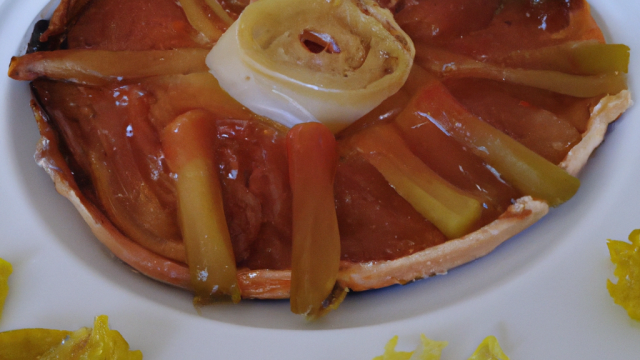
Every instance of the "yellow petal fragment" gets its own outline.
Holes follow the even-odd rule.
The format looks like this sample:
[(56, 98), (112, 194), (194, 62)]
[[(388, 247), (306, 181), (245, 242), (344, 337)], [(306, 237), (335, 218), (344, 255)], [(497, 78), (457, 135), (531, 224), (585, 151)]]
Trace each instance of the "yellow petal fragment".
[(442, 350), (449, 344), (445, 341), (435, 341), (428, 338), (423, 334), (421, 334), (421, 344), (417, 347), (415, 351), (411, 352), (396, 351), (395, 349), (398, 340), (398, 336), (394, 336), (386, 345), (384, 354), (376, 357), (372, 360), (440, 360)]
[(12, 265), (8, 262), (0, 258), (0, 318), (1, 320), (2, 311), (8, 292), (9, 288), (8, 283), (8, 279), (13, 270)]
[(385, 349), (384, 354), (373, 358), (373, 360), (408, 360), (414, 352), (409, 352), (397, 351), (395, 350), (398, 340), (398, 336), (396, 335), (388, 341), (389, 342), (385, 345)]
[(497, 340), (494, 336), (488, 336), (481, 343), (473, 354), (468, 360), (509, 360), (508, 356), (504, 354)]
[(72, 332), (60, 330), (38, 329), (20, 329), (0, 333), (0, 360), (32, 360), (37, 358), (52, 348), (59, 345)]
[(449, 344), (445, 341), (435, 341), (428, 338), (423, 334), (421, 334), (421, 344), (414, 352), (410, 360), (439, 360), (441, 357), (441, 353), (444, 348)]
[(629, 236), (629, 242), (608, 239), (608, 244), (611, 260), (616, 266), (614, 274), (618, 279), (617, 284), (607, 279), (607, 288), (611, 296), (614, 300), (616, 304), (620, 305), (627, 310), (628, 314), (632, 319), (640, 321), (640, 229), (635, 229)]
[[(411, 352), (395, 351), (398, 340), (398, 336), (394, 336), (385, 346), (385, 351), (383, 355), (373, 358), (373, 360), (440, 360), (442, 351), (449, 343), (445, 341), (435, 341), (428, 338), (423, 334), (421, 334), (421, 343), (415, 351)], [(504, 354), (497, 340), (494, 336), (487, 336), (468, 360), (510, 360), (508, 356)]]
[(139, 350), (131, 351), (127, 342), (118, 331), (110, 330), (108, 326), (108, 316), (102, 315), (95, 318), (94, 329), (82, 328), (70, 334), (60, 345), (50, 349), (38, 359), (43, 360), (66, 359), (99, 360), (142, 360), (142, 354)]
[(118, 331), (108, 329), (108, 316), (102, 315), (95, 318), (94, 329), (82, 328), (74, 332), (60, 330), (38, 329), (24, 329), (5, 332), (0, 333), (0, 360), (31, 360), (35, 359), (44, 360), (142, 360), (142, 354), (139, 350), (131, 351), (127, 342)]

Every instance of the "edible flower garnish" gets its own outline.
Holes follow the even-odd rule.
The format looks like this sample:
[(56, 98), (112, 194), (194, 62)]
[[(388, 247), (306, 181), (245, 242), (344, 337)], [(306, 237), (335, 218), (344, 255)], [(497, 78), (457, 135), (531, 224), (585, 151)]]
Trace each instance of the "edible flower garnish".
[(129, 345), (119, 332), (108, 328), (108, 316), (102, 315), (95, 318), (94, 329), (82, 328), (74, 332), (58, 330), (40, 329), (26, 329), (16, 330), (0, 333), (0, 359), (25, 360), (81, 359), (86, 360), (141, 360), (143, 356), (140, 350), (131, 351)]
[(502, 350), (495, 336), (488, 336), (481, 343), (473, 354), (468, 360), (509, 360), (509, 358)]
[[(417, 347), (415, 351), (411, 352), (396, 351), (395, 349), (398, 340), (398, 336), (394, 336), (386, 345), (384, 354), (376, 357), (372, 360), (440, 360), (442, 351), (449, 343), (445, 341), (435, 341), (428, 338), (423, 334), (421, 334), (421, 344)], [(468, 360), (509, 360), (500, 347), (497, 340), (494, 336), (487, 336)]]
[(8, 262), (0, 258), (0, 317), (1, 319), (2, 312), (9, 288), (8, 283), (8, 279), (12, 271), (12, 265)]
[(633, 230), (628, 238), (629, 242), (614, 240), (609, 239), (607, 244), (610, 252), (611, 260), (616, 266), (614, 274), (618, 279), (617, 284), (607, 279), (607, 288), (615, 303), (620, 305), (627, 310), (629, 316), (633, 319), (640, 321), (640, 229)]

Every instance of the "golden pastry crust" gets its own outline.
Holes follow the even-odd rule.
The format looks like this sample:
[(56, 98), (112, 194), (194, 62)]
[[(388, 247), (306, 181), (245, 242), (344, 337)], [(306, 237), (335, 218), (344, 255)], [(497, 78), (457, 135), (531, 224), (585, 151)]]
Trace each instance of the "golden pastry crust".
[[(445, 273), (450, 269), (486, 255), (503, 242), (532, 225), (548, 212), (548, 206), (545, 202), (526, 196), (519, 199), (512, 205), (498, 219), (470, 234), (395, 260), (358, 263), (342, 262), (338, 280), (339, 284), (356, 291), (379, 288), (395, 284), (402, 284), (421, 278)], [(139, 272), (156, 280), (183, 288), (189, 289), (189, 273), (186, 265), (172, 261), (147, 250), (126, 237), (108, 220), (104, 214), (85, 197), (79, 189), (58, 147), (57, 139), (45, 117), (44, 112), (33, 100), (32, 105), (40, 130), (41, 136), (35, 156), (38, 164), (50, 175), (59, 193), (71, 201), (99, 240), (117, 257)], [(581, 142), (574, 147), (560, 165), (574, 176), (585, 164), (589, 156), (603, 140), (608, 125), (619, 117), (632, 103), (629, 91), (625, 90), (617, 94), (604, 97), (594, 109)], [(238, 279), (243, 298), (276, 299), (289, 297), (290, 270), (260, 270), (238, 269)]]
[(587, 130), (582, 135), (582, 140), (572, 148), (565, 158), (559, 165), (571, 175), (576, 176), (586, 163), (591, 154), (602, 142), (606, 133), (609, 124), (614, 121), (632, 105), (631, 94), (627, 89), (617, 94), (605, 96), (594, 108), (587, 124)]
[(356, 291), (385, 287), (396, 284), (403, 284), (418, 279), (441, 274), (445, 274), (450, 269), (481, 257), (489, 253), (504, 241), (525, 229), (547, 214), (549, 207), (545, 202), (532, 199), (529, 195), (519, 199), (512, 205), (499, 218), (474, 232), (464, 236), (398, 259), (363, 263), (356, 263), (343, 264), (338, 280), (340, 284)]

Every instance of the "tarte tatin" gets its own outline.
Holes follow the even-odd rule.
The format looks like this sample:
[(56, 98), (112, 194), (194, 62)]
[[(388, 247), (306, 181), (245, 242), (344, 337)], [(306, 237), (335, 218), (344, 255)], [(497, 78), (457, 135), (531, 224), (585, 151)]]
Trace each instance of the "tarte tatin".
[[(333, 189), (340, 243), (338, 286), (356, 291), (385, 287), (435, 275), (485, 255), (544, 216), (550, 206), (557, 206), (575, 194), (579, 181), (574, 178), (603, 139), (608, 125), (632, 105), (625, 81), (629, 49), (623, 45), (607, 45), (584, 0), (348, 0), (360, 8), (363, 18), (384, 12), (398, 24), (378, 19), (399, 42), (406, 32), (416, 49), (409, 77), (400, 90), (353, 123), (335, 132), (337, 156)], [(26, 55), (12, 59), (9, 74), (14, 79), (30, 81), (34, 99), (31, 103), (41, 134), (35, 159), (53, 179), (57, 190), (73, 203), (98, 239), (126, 264), (154, 279), (183, 288), (192, 289), (180, 224), (175, 178), (163, 149), (163, 132), (181, 115), (213, 117), (205, 132), (214, 133), (210, 150), (220, 183), (225, 216), (237, 268), (238, 287), (243, 298), (278, 299), (290, 296), (292, 252), (292, 194), (286, 145), (287, 127), (248, 110), (221, 88), (205, 63), (206, 54), (247, 6), (258, 5), (239, 0), (62, 0), (47, 26), (41, 24)], [(383, 160), (408, 158), (435, 173), (455, 193), (477, 206), (476, 214), (464, 226), (451, 229), (425, 218), (420, 206), (392, 180), (400, 171), (409, 178), (416, 168)], [(340, 43), (324, 36), (322, 29), (310, 28), (297, 35), (311, 56), (341, 53)]]

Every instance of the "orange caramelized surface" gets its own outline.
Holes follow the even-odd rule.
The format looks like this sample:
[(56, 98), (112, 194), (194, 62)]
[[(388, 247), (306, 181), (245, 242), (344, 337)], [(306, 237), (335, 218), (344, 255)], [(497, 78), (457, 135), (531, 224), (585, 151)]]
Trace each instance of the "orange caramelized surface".
[(198, 32), (192, 28), (177, 2), (170, 0), (143, 0), (129, 1), (93, 0), (69, 32), (67, 37), (69, 48), (84, 48), (110, 50), (116, 51), (123, 50), (162, 50), (187, 47), (204, 47), (202, 41), (198, 41)]
[[(252, 114), (221, 90), (212, 76), (206, 73), (159, 77), (128, 84), (120, 83), (98, 87), (36, 79), (33, 84), (36, 95), (58, 130), (83, 192), (96, 202), (121, 231), (145, 247), (170, 259), (186, 261), (176, 214), (176, 189), (162, 152), (159, 134), (169, 122), (185, 111), (203, 107), (216, 116), (217, 149), (212, 148), (222, 186), (225, 213), (238, 266), (256, 269), (283, 269), (291, 267), (291, 193), (284, 137), (287, 129)], [(414, 128), (416, 117), (424, 118), (417, 105), (422, 100), (415, 96), (422, 83), (412, 78), (402, 90), (338, 136), (340, 153), (334, 188), (343, 260), (358, 262), (395, 259), (447, 241), (446, 237), (392, 189), (382, 175), (351, 147), (350, 136), (364, 128), (394, 121), (404, 134), (404, 140), (416, 156), (447, 181), (481, 201), (484, 211), (474, 230), (496, 219), (520, 194), (482, 160), (430, 122)], [(434, 0), (400, 5), (396, 18), (419, 46), (434, 46), (488, 61), (518, 49), (543, 47), (573, 40), (603, 39), (583, 0), (533, 2), (522, 0)], [(599, 99), (580, 99), (522, 86), (475, 79), (455, 79), (444, 83), (457, 100), (475, 115), (554, 163), (559, 163), (584, 131), (591, 108)], [(69, 48), (137, 50), (203, 47), (196, 31), (190, 26), (179, 6), (173, 0), (95, 0), (80, 16), (66, 37)]]

